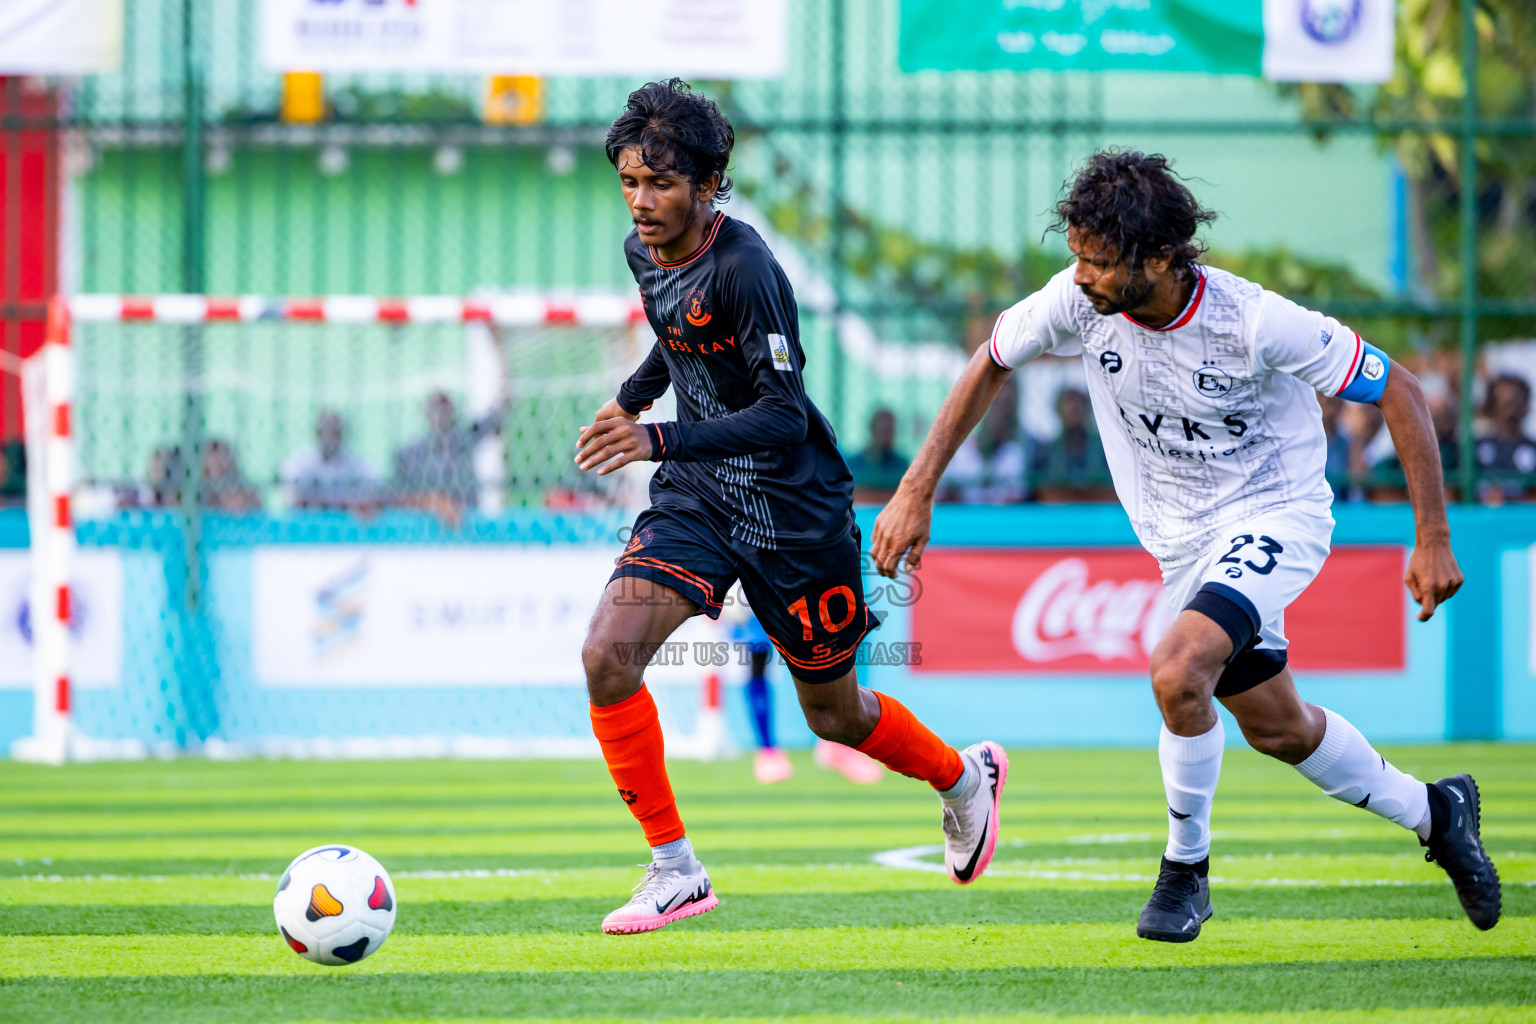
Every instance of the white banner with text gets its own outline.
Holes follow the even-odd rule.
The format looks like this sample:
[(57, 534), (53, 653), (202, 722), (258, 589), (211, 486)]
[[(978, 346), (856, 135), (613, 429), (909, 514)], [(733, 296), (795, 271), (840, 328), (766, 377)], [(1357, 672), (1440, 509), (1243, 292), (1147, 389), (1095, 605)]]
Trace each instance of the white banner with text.
[(521, 74), (559, 76), (660, 75), (724, 79), (782, 77), (787, 66), (788, 0), (678, 0), (648, 5), (621, 0), (341, 0), (261, 0), (262, 62), (274, 71), (352, 71)]
[[(252, 554), (253, 657), (256, 682), (266, 686), (431, 686), (584, 685), (581, 650), (591, 618), (606, 585), (620, 546), (481, 545), (460, 548), (351, 545), (261, 546)], [(693, 658), (660, 658), (645, 674), (654, 683), (696, 683), (706, 670)], [(695, 616), (670, 639), (689, 644), (722, 639), (713, 623)], [(645, 659), (654, 655), (626, 648), (623, 653)]]

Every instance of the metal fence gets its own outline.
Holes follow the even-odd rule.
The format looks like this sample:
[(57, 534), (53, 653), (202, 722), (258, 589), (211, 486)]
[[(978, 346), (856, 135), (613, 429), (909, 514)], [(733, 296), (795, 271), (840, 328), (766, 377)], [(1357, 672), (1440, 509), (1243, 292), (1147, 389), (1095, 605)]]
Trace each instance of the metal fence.
[[(897, 5), (889, 0), (793, 0), (788, 74), (770, 82), (696, 83), (719, 100), (738, 126), (736, 213), (762, 225), (796, 261), (812, 390), (851, 452), (864, 446), (873, 410), (894, 410), (897, 447), (911, 452), (931, 419), (955, 365), (988, 331), (997, 312), (1039, 286), (1067, 257), (1062, 241), (1045, 230), (1062, 182), (1095, 147), (1131, 146), (1168, 153), (1222, 218), (1211, 231), (1212, 261), (1346, 320), (1403, 359), (1458, 350), (1443, 372), (1459, 417), (1457, 481), (1464, 496), (1477, 494), (1473, 440), (1480, 343), (1536, 336), (1536, 30), (1536, 14), (1518, 0), (1454, 4), (1401, 0), (1398, 79), (1381, 89), (1291, 88), (1230, 76), (1021, 73), (900, 73), (896, 63)], [(104, 293), (467, 294), (484, 287), (551, 292), (632, 288), (619, 246), (629, 224), (599, 143), (634, 80), (549, 79), (540, 124), (514, 127), (481, 123), (479, 76), (328, 75), (328, 119), (317, 125), (284, 124), (279, 117), (281, 78), (258, 64), (256, 5), (242, 0), (127, 0), (126, 53), (121, 72), (60, 84), (58, 115), (37, 115), (21, 101), (27, 82), (5, 82), (4, 141), (56, 126), (64, 173), (63, 289)], [(27, 314), (5, 284), (12, 322)]]

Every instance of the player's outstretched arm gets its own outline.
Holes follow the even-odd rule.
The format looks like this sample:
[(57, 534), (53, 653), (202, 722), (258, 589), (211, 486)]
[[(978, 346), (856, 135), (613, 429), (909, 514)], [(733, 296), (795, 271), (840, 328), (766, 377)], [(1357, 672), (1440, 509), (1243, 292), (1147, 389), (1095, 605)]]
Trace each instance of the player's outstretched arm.
[(899, 561), (907, 572), (919, 567), (928, 540), (933, 501), (939, 480), (960, 445), (981, 420), (1011, 371), (995, 363), (986, 345), (979, 348), (944, 401), (918, 453), (901, 480), (898, 490), (876, 519), (871, 541), (871, 553), (878, 571), (886, 577), (895, 577)]
[(1404, 471), (1410, 501), (1415, 512), (1416, 538), (1404, 580), (1414, 598), (1422, 606), (1417, 619), (1427, 621), (1438, 606), (1455, 594), (1464, 581), (1451, 548), (1441, 461), (1431, 415), (1416, 377), (1395, 361), (1391, 364), (1384, 390), (1378, 402)]

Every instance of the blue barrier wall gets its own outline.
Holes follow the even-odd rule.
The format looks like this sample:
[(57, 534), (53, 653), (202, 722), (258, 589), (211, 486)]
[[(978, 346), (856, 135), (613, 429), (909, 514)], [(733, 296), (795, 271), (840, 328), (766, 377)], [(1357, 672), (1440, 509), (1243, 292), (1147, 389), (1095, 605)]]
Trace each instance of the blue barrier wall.
[[(262, 737), (472, 735), (584, 739), (589, 735), (584, 694), (572, 686), (465, 686), (277, 689), (258, 685), (252, 671), (251, 553), (260, 545), (349, 544), (546, 545), (611, 543), (617, 553), (624, 515), (568, 516), (523, 511), (447, 533), (429, 518), (394, 513), (365, 522), (337, 515), (203, 519), (204, 571), (190, 581), (178, 516), (139, 513), (79, 526), (80, 544), (122, 553), (124, 659), (119, 685), (76, 693), (76, 722), (87, 737), (138, 740), (147, 746), (194, 747), (209, 740), (239, 743)], [(1536, 508), (1453, 508), (1452, 536), (1468, 584), (1429, 624), (1417, 623), (1408, 604), (1406, 667), (1402, 671), (1297, 673), (1304, 696), (1342, 712), (1376, 741), (1412, 743), (1445, 739), (1536, 739), (1536, 676), (1531, 667), (1531, 546), (1536, 540)], [(1145, 677), (1132, 674), (914, 674), (905, 666), (873, 665), (861, 670), (866, 684), (891, 693), (954, 743), (989, 737), (1015, 745), (1152, 745), (1159, 723)], [(1136, 542), (1119, 507), (940, 507), (933, 522), (933, 547), (1125, 547)], [(1413, 515), (1405, 506), (1346, 506), (1336, 509), (1335, 544), (1411, 544)], [(781, 666), (772, 675), (782, 743), (793, 747), (811, 742)], [(0, 745), (30, 731), (31, 693), (0, 689)], [(0, 511), (0, 548), (26, 546), (26, 524), (20, 512)], [(887, 642), (910, 637), (910, 609), (895, 607), (877, 637)], [(741, 744), (750, 738), (738, 690), (728, 690), (724, 707)], [(859, 510), (867, 539), (876, 509)]]

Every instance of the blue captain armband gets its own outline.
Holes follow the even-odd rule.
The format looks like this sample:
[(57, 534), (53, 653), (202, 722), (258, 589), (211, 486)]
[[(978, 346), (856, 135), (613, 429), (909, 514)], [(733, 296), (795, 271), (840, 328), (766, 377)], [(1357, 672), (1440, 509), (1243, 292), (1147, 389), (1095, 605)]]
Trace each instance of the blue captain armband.
[(1362, 349), (1360, 363), (1352, 378), (1338, 394), (1340, 398), (1359, 403), (1377, 403), (1384, 393), (1391, 364), (1391, 360), (1386, 354), (1369, 343), (1362, 340)]

